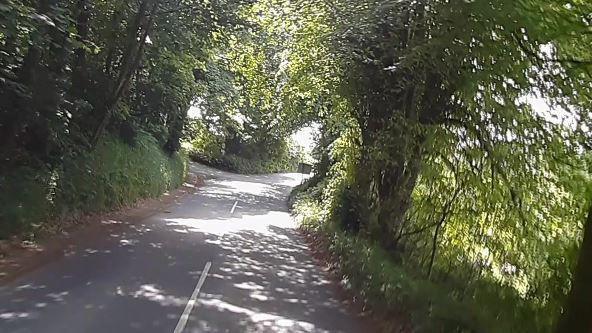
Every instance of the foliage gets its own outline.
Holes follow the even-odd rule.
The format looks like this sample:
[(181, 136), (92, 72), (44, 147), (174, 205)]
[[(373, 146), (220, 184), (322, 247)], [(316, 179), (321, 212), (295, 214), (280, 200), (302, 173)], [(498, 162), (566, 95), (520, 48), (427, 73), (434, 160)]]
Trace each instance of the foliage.
[[(0, 4), (0, 146), (0, 171), (2, 236), (12, 232), (35, 229), (42, 220), (71, 212), (102, 210), (162, 192), (181, 182), (181, 160), (177, 153), (187, 120), (187, 112), (200, 90), (201, 74), (217, 38), (223, 30), (240, 29), (244, 22), (236, 14), (242, 7), (251, 4), (249, 0), (192, 1), (188, 0), (144, 0), (131, 2), (120, 0), (32, 0), (18, 1), (8, 0)], [(161, 148), (171, 157), (170, 161), (163, 156)]]
[(165, 154), (159, 147), (154, 138), (147, 134), (140, 134), (134, 148), (118, 140), (108, 140), (100, 144), (97, 149), (71, 160), (66, 160), (60, 169), (33, 169), (25, 167), (1, 178), (2, 189), (0, 193), (0, 239), (15, 233), (36, 233), (47, 220), (88, 213), (105, 211), (132, 203), (141, 198), (155, 197), (182, 184), (185, 178), (186, 166), (184, 158), (177, 153), (172, 157)]
[(199, 123), (201, 136), (195, 136), (191, 142), (195, 155), (205, 162), (205, 157), (211, 157), (213, 164), (243, 172), (263, 172), (284, 171), (293, 169), (292, 155), (296, 155), (292, 148), (288, 139), (298, 128), (314, 119), (314, 104), (301, 105), (309, 100), (296, 95), (293, 86), (289, 84), (297, 74), (292, 72), (294, 68), (291, 64), (293, 54), (285, 49), (286, 41), (292, 39), (297, 24), (292, 16), (293, 6), (280, 1), (257, 1), (252, 6), (245, 6), (239, 15), (246, 23), (247, 29), (235, 30), (226, 29), (218, 36), (216, 48), (212, 50), (212, 56), (207, 63), (203, 74), (202, 89), (198, 95), (196, 107), (199, 111), (198, 119), (194, 122)]
[[(527, 311), (506, 317), (514, 331), (551, 331), (563, 308), (577, 255), (585, 211), (589, 201), (589, 166), (585, 152), (589, 149), (590, 57), (577, 46), (590, 44), (589, 2), (568, 3), (560, 1), (400, 1), (378, 0), (360, 2), (342, 1), (302, 1), (301, 18), (312, 11), (317, 14), (302, 23), (295, 45), (314, 45), (315, 59), (300, 64), (307, 81), (317, 80), (324, 103), (319, 114), (325, 140), (320, 148), (325, 164), (317, 168), (327, 177), (321, 184), (319, 221), (347, 231), (358, 239), (381, 248), (385, 261), (395, 261), (400, 267), (449, 290), (450, 281), (465, 298), (479, 298), (481, 291), (494, 301), (484, 301), (491, 314), (501, 313), (496, 303)], [(486, 330), (480, 326), (469, 327), (459, 323), (459, 329)], [(345, 262), (352, 253), (340, 258)]]
[(74, 156), (95, 147), (104, 135), (121, 136), (126, 142), (133, 143), (137, 132), (143, 130), (151, 133), (169, 153), (179, 149), (188, 110), (198, 91), (199, 73), (209, 56), (208, 52), (218, 32), (227, 27), (237, 27), (242, 23), (234, 13), (242, 6), (248, 4), (247, 0), (194, 1), (144, 0), (131, 3), (119, 0), (99, 1), (87, 1), (32, 0), (28, 1), (8, 1), (0, 6), (0, 78), (0, 94), (3, 102), (0, 106), (0, 157), (3, 161), (2, 171), (33, 164), (58, 166), (64, 157)]
[[(337, 266), (337, 270), (345, 287), (353, 290), (374, 310), (379, 313), (406, 313), (411, 320), (415, 331), (420, 332), (543, 332), (549, 330), (552, 319), (555, 314), (552, 307), (543, 309), (529, 300), (524, 298), (511, 286), (501, 286), (493, 279), (479, 279), (468, 282), (461, 277), (450, 276), (443, 280), (433, 281), (415, 267), (397, 261), (376, 242), (342, 230), (336, 220), (329, 224), (326, 218), (331, 215), (323, 208), (322, 193), (327, 191), (327, 183), (311, 186), (305, 184), (291, 194), (295, 197), (292, 211), (303, 230), (317, 234), (328, 241), (327, 246)], [(457, 267), (458, 270), (470, 270), (471, 267)], [(401, 323), (391, 322), (386, 325), (400, 325)], [(395, 330), (394, 326), (385, 330)]]
[[(189, 157), (194, 161), (220, 169), (228, 171), (249, 174), (258, 174), (280, 172), (290, 172), (295, 171), (300, 158), (289, 149), (289, 147), (281, 146), (277, 149), (269, 151), (264, 155), (257, 154), (260, 148), (254, 147), (256, 151), (249, 153), (250, 146), (243, 147), (240, 155), (226, 153), (220, 137), (214, 135), (210, 132), (206, 131), (198, 131), (190, 145), (188, 153)], [(283, 145), (286, 141), (279, 141), (278, 144)]]
[(194, 160), (201, 160), (206, 161), (221, 158), (224, 153), (224, 138), (215, 134), (208, 130), (204, 122), (197, 120), (191, 120), (186, 128), (187, 136), (190, 140), (188, 148), (191, 156), (195, 156)]

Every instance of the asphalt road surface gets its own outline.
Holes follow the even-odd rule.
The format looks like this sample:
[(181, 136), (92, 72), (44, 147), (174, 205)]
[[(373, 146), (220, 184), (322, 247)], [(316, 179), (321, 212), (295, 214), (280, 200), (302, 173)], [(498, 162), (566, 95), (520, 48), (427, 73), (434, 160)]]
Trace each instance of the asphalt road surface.
[(359, 332), (367, 331), (360, 320), (348, 312), (335, 294), (335, 289), (311, 257), (305, 244), (295, 230), (295, 224), (287, 211), (286, 199), (290, 189), (301, 181), (301, 174), (283, 174), (248, 176), (227, 173), (194, 164), (191, 171), (205, 175), (207, 184), (196, 193), (185, 196), (166, 210), (133, 223), (111, 220), (101, 222), (119, 225), (116, 231), (83, 239), (69, 248), (65, 256), (49, 262), (0, 288), (0, 332), (87, 333), (131, 332)]

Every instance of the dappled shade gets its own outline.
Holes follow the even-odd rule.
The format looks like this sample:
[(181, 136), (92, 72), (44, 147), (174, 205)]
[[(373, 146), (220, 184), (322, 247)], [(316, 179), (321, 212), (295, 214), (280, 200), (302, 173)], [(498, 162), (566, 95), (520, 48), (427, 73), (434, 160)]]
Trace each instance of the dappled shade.
[[(8, 332), (24, 328), (49, 332), (97, 332), (114, 331), (163, 332), (174, 328), (206, 261), (212, 261), (212, 266), (184, 332), (358, 332), (360, 325), (346, 309), (325, 273), (312, 259), (303, 240), (296, 230), (294, 221), (287, 211), (286, 198), (292, 185), (300, 181), (301, 175), (245, 176), (231, 175), (200, 167), (193, 172), (204, 172), (209, 179), (206, 186), (195, 195), (179, 199), (172, 208), (135, 224), (120, 220), (104, 220), (104, 236), (69, 248), (64, 259), (52, 263), (0, 291), (0, 325)], [(233, 204), (238, 200), (234, 213), (230, 214)]]

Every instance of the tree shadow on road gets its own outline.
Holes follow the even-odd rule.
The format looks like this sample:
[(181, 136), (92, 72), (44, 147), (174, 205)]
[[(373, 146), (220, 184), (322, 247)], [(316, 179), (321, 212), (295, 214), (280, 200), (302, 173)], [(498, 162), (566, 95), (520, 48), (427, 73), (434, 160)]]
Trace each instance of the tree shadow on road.
[(190, 322), (189, 332), (202, 332), (206, 331), (225, 332), (362, 332), (361, 323), (345, 311), (347, 307), (337, 298), (335, 289), (322, 270), (313, 260), (304, 242), (295, 229), (271, 226), (264, 232), (243, 231), (226, 235), (220, 241), (220, 247), (223, 251), (223, 262), (215, 262), (215, 268), (209, 276), (205, 289), (199, 300), (199, 305)]
[(286, 197), (292, 187), (284, 184), (273, 184), (273, 179), (242, 178), (226, 180), (210, 180), (207, 187), (200, 190), (197, 195), (180, 200), (166, 211), (136, 223), (121, 221), (103, 221), (108, 228), (101, 236), (65, 250), (65, 258), (0, 290), (0, 331), (5, 332), (135, 332), (161, 332), (172, 331), (182, 312), (206, 262), (214, 263), (184, 332), (362, 332), (361, 322), (346, 312), (321, 268), (316, 265), (287, 210)]

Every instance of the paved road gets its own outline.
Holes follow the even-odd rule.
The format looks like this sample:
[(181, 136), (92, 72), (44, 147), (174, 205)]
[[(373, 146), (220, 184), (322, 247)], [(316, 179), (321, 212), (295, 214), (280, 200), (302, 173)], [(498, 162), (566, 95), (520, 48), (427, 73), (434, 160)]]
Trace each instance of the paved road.
[(287, 212), (285, 200), (292, 186), (300, 182), (300, 175), (288, 174), (245, 176), (222, 172), (198, 165), (191, 165), (192, 171), (206, 176), (206, 186), (195, 194), (184, 197), (167, 210), (134, 223), (123, 221), (103, 221), (119, 226), (112, 231), (82, 240), (68, 249), (67, 255), (51, 262), (0, 288), (0, 332), (88, 333), (123, 332), (361, 332), (365, 329), (359, 320), (345, 311), (345, 307), (335, 298), (333, 287), (314, 263), (305, 245), (294, 229), (294, 223)]

